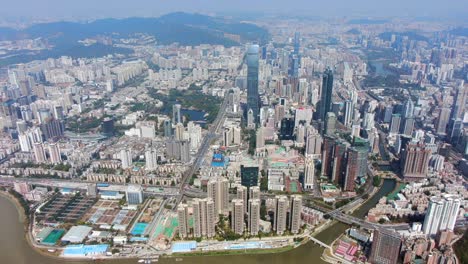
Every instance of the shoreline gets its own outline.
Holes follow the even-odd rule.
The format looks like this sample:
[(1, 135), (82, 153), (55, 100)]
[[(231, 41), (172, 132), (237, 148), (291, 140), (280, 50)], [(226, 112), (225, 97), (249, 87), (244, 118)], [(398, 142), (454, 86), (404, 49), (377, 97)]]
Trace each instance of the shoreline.
[[(4, 198), (14, 205), (19, 215), (19, 220), (23, 225), (23, 237), (30, 248), (42, 256), (48, 258), (65, 262), (84, 261), (93, 261), (93, 258), (71, 257), (73, 258), (54, 255), (50, 254), (46, 251), (41, 250), (41, 248), (35, 246), (31, 239), (31, 235), (29, 231), (29, 220), (28, 220), (24, 210), (17, 199), (6, 191), (0, 191), (0, 198)], [(283, 253), (304, 245), (310, 241), (305, 241), (296, 246), (291, 245), (279, 248), (271, 249), (258, 249), (223, 251), (214, 251), (179, 253), (168, 255), (160, 255), (160, 258), (164, 258), (171, 259), (175, 258), (194, 257), (226, 256), (256, 254), (274, 254)], [(141, 258), (129, 257), (124, 257), (118, 256), (116, 257), (101, 257), (95, 258), (101, 261), (110, 262), (114, 260), (133, 260), (137, 261)]]

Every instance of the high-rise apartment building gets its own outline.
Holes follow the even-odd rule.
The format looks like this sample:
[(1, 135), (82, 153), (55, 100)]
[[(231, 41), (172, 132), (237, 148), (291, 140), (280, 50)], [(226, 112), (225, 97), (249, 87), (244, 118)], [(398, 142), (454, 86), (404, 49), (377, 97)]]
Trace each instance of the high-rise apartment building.
[(38, 163), (42, 163), (46, 162), (46, 154), (44, 150), (43, 144), (38, 142), (33, 144), (33, 149), (35, 160)]
[(423, 228), (423, 232), (428, 235), (435, 236), (440, 231), (450, 230), (453, 231), (455, 226), (456, 221), (461, 203), (459, 197), (452, 195), (447, 194), (442, 197), (431, 197), (424, 221)]
[(126, 149), (122, 149), (120, 153), (121, 165), (123, 169), (127, 169), (132, 167), (132, 154), (130, 150)]
[(258, 235), (259, 230), (260, 216), (260, 211), (261, 203), (259, 199), (250, 199), (248, 203), (249, 203), (249, 207), (248, 212), (249, 210), (248, 217), (248, 230), (250, 234), (254, 236)]
[(305, 164), (304, 183), (304, 189), (310, 191), (311, 191), (314, 189), (315, 183), (315, 170), (314, 159), (310, 157), (307, 157), (305, 160)]
[(257, 186), (253, 186), (249, 188), (249, 196), (248, 198), (249, 200), (254, 199), (259, 199), (260, 201), (260, 188)]
[(245, 211), (244, 201), (241, 199), (234, 199), (232, 200), (231, 219), (231, 228), (234, 233), (239, 234), (243, 234), (244, 228), (244, 209)]
[(244, 205), (244, 213), (246, 213), (248, 208), (248, 202), (247, 204), (248, 198), (248, 191), (247, 187), (243, 186), (239, 186), (238, 188), (237, 186), (236, 198), (243, 201)]
[(400, 161), (402, 173), (403, 177), (407, 180), (417, 180), (426, 177), (431, 154), (431, 150), (423, 143), (408, 142), (404, 148), (401, 152), (401, 156)]
[(157, 152), (155, 149), (150, 149), (145, 152), (145, 159), (146, 163), (145, 166), (145, 170), (149, 171), (153, 171), (157, 169), (158, 165), (157, 160), (158, 157)]
[(178, 224), (179, 236), (182, 238), (186, 238), (188, 235), (189, 231), (188, 218), (189, 218), (188, 211), (188, 206), (185, 204), (179, 204), (177, 210), (178, 220)]
[(181, 105), (179, 104), (174, 104), (172, 110), (173, 110), (172, 115), (172, 123), (175, 124), (182, 123), (181, 112)]
[(286, 223), (287, 223), (288, 200), (287, 196), (281, 195), (280, 196), (276, 196), (276, 205), (274, 219), (274, 230), (275, 230), (277, 234), (282, 235), (286, 229), (287, 227)]
[(195, 199), (192, 201), (194, 224), (194, 237), (205, 237), (212, 238), (215, 234), (215, 225), (216, 219), (215, 204), (211, 198), (204, 199)]
[(302, 201), (302, 196), (298, 195), (294, 195), (292, 196), (291, 197), (290, 216), (290, 220), (289, 222), (291, 233), (296, 234), (299, 232), (301, 225), (301, 221)]
[(217, 215), (225, 213), (229, 208), (228, 209), (229, 197), (229, 181), (226, 179), (222, 177), (216, 177), (218, 178), (211, 179), (208, 183), (207, 189), (208, 195), (208, 197), (212, 199), (215, 205), (215, 211)]
[(48, 145), (49, 153), (51, 163), (57, 164), (63, 161), (62, 160), (60, 153), (60, 150), (58, 144), (54, 143), (52, 143)]

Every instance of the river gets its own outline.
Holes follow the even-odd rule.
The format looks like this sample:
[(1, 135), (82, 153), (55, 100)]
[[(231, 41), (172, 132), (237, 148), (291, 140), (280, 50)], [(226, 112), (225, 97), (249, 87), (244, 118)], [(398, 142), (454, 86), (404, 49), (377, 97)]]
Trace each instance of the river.
[[(0, 195), (0, 251), (1, 263), (28, 264), (55, 264), (64, 263), (64, 260), (54, 259), (40, 254), (30, 247), (25, 238), (23, 226), (18, 212), (13, 203)], [(296, 263), (300, 264), (309, 263), (326, 263), (319, 259), (324, 249), (310, 242), (307, 244), (286, 252), (274, 254), (251, 254), (227, 256), (207, 256), (183, 257), (182, 261), (176, 262), (174, 258), (163, 258), (157, 263), (165, 263), (216, 264), (220, 263), (227, 264), (269, 264)], [(381, 189), (358, 210), (353, 215), (363, 217), (367, 212), (371, 208), (376, 204), (381, 197), (386, 195), (394, 189), (397, 183), (394, 180), (385, 179)], [(347, 229), (347, 225), (340, 223), (336, 223), (317, 235), (316, 238), (328, 244), (334, 240)], [(137, 263), (137, 260), (113, 260), (105, 263), (118, 264), (124, 264)], [(91, 261), (66, 261), (66, 263), (80, 264), (95, 263)]]

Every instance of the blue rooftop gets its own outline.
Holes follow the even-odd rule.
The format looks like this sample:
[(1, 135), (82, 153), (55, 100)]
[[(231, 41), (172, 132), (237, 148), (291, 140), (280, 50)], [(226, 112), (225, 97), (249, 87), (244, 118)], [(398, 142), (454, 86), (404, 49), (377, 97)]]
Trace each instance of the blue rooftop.
[(118, 194), (118, 192), (116, 191), (100, 191), (100, 194), (106, 196), (117, 196)]
[(108, 245), (106, 244), (94, 245), (86, 245), (80, 244), (78, 245), (71, 245), (67, 246), (63, 252), (64, 257), (65, 256), (82, 256), (95, 255), (102, 254), (106, 253), (108, 249)]
[(178, 242), (174, 243), (172, 247), (172, 251), (173, 253), (182, 252), (189, 252), (195, 250), (197, 246), (197, 242), (195, 241), (190, 241), (186, 242)]

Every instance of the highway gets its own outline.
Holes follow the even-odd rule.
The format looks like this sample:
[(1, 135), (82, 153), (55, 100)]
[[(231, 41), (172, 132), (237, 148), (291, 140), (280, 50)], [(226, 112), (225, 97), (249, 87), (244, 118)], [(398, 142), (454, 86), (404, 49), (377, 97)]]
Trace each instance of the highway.
[(213, 123), (210, 127), (208, 132), (205, 136), (193, 162), (191, 167), (185, 172), (181, 180), (179, 190), (179, 196), (176, 203), (175, 202), (175, 207), (180, 203), (187, 190), (188, 186), (187, 185), (187, 181), (191, 178), (193, 174), (197, 172), (200, 167), (207, 152), (211, 144), (212, 140), (218, 137), (218, 132), (224, 121), (226, 113), (226, 108), (228, 100), (226, 95), (220, 108), (217, 117)]

